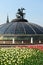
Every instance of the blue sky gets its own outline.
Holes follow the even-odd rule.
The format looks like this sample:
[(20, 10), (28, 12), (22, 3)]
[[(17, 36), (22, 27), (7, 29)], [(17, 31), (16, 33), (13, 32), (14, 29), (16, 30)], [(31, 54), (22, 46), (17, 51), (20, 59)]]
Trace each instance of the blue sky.
[(29, 22), (35, 23), (40, 25), (43, 26), (43, 0), (0, 0), (0, 24), (2, 24), (6, 22), (7, 14), (9, 17), (9, 19), (10, 21), (16, 17), (17, 9), (23, 7), (26, 9), (26, 11), (25, 9), (26, 14), (25, 18), (28, 19)]

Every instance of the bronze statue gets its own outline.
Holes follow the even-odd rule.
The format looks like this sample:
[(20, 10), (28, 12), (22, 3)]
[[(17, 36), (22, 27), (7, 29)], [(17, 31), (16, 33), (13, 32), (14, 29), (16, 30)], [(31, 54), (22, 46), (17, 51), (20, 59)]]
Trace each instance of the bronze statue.
[(20, 9), (19, 7), (17, 14), (16, 13), (17, 18), (19, 18), (23, 19), (25, 14), (25, 13), (22, 11), (26, 9), (22, 8)]

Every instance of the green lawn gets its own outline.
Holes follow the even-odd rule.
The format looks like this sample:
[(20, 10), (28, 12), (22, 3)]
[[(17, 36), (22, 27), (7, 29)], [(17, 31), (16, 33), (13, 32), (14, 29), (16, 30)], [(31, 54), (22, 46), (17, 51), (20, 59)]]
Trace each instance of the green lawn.
[(23, 48), (0, 48), (0, 65), (43, 65), (43, 51), (42, 51), (35, 49)]

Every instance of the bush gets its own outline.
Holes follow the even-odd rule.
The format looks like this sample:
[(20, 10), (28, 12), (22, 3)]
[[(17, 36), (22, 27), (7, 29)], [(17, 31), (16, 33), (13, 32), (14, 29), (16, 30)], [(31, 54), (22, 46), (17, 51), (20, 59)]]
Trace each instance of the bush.
[(22, 48), (1, 48), (0, 51), (0, 65), (43, 65), (43, 51), (42, 51), (35, 49)]

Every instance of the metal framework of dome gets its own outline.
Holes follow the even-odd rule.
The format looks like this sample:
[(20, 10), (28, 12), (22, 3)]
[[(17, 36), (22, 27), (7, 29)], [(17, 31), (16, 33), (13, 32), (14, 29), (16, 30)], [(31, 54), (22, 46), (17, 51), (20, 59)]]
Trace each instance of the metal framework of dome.
[(12, 22), (7, 23), (0, 25), (0, 34), (43, 34), (43, 27), (40, 26), (32, 23), (27, 22), (27, 20), (20, 20), (16, 19), (19, 21), (12, 20)]

